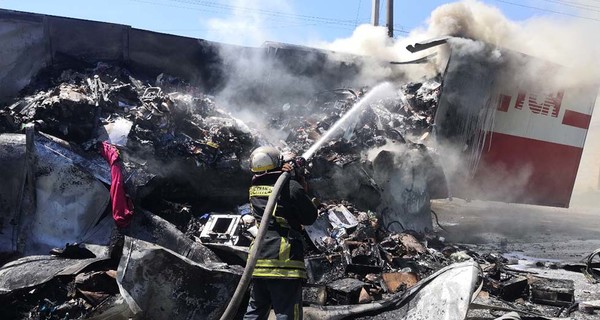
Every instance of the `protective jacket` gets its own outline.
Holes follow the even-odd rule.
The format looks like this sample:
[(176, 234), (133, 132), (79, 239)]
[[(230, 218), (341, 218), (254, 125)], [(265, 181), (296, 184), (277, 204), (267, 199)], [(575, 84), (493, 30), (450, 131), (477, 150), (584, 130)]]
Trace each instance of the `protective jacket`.
[[(302, 236), (302, 225), (310, 225), (317, 219), (317, 210), (301, 185), (296, 180), (290, 180), (282, 186), (279, 199), (275, 207), (275, 211), (272, 215), (262, 246), (257, 253), (257, 261), (252, 277), (271, 278), (306, 278), (306, 273), (304, 262)], [(264, 212), (268, 199), (281, 172), (270, 172), (254, 176), (249, 192), (252, 212), (259, 222)]]

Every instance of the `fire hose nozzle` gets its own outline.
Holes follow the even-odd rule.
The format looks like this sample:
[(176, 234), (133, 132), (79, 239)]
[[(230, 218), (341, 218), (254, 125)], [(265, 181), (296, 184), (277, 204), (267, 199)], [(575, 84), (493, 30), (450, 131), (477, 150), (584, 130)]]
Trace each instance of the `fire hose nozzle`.
[(307, 163), (307, 160), (304, 158), (300, 156), (301, 157), (295, 157), (297, 158), (293, 159), (294, 165), (295, 167), (300, 168), (305, 167)]

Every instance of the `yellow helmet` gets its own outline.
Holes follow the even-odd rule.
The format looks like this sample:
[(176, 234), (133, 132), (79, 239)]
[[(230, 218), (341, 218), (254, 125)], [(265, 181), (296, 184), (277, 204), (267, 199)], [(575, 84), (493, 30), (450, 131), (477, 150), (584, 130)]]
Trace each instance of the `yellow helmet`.
[(268, 146), (264, 146), (258, 148), (254, 150), (250, 156), (250, 167), (251, 171), (255, 173), (259, 172), (263, 172), (282, 167), (282, 155), (276, 148)]

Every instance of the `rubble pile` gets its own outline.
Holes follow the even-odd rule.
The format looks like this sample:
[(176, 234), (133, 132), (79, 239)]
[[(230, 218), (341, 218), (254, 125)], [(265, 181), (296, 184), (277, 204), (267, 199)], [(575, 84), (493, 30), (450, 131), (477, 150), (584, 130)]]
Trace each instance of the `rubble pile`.
[[(440, 81), (432, 79), (421, 83), (411, 83), (393, 87), (393, 96), (371, 100), (346, 126), (332, 128), (337, 122), (365, 97), (369, 89), (339, 89), (322, 92), (311, 98), (306, 104), (292, 106), (288, 103), (275, 113), (271, 107), (265, 117), (271, 115), (270, 128), (286, 134), (284, 140), (278, 141), (283, 149), (297, 155), (307, 150), (330, 130), (337, 130), (335, 138), (321, 146), (310, 159), (308, 170), (302, 173), (306, 178), (311, 190), (321, 199), (335, 201), (346, 199), (362, 210), (371, 209), (386, 216), (382, 219), (384, 229), (394, 231), (409, 229), (423, 231), (432, 229), (429, 213), (429, 198), (446, 198), (449, 194), (443, 169), (435, 151), (423, 145), (433, 128), (433, 117), (435, 113), (440, 86)], [(409, 183), (414, 186), (409, 190), (400, 186)]]
[[(358, 116), (353, 126), (344, 132), (340, 132), (341, 139), (337, 139), (319, 149), (317, 155), (337, 164), (343, 165), (359, 158), (361, 153), (370, 148), (384, 145), (388, 139), (404, 143), (410, 142), (404, 137), (421, 137), (431, 131), (433, 124), (433, 117), (435, 113), (440, 85), (436, 80), (429, 80), (423, 83), (412, 83), (398, 87), (395, 97), (380, 99), (371, 104)], [(289, 133), (285, 141), (286, 147), (295, 152), (306, 150), (325, 133), (359, 100), (368, 92), (368, 88), (363, 88), (357, 91), (350, 89), (339, 89), (323, 92), (314, 97), (304, 105), (291, 107), (288, 103), (284, 105), (276, 117), (272, 117), (270, 123), (272, 127)]]
[[(108, 134), (109, 140), (139, 155), (151, 155), (160, 157), (181, 156), (193, 158), (199, 165), (214, 166), (230, 161), (240, 161), (254, 146), (254, 137), (247, 127), (216, 106), (213, 98), (202, 94), (194, 95), (178, 93), (175, 89), (192, 90), (179, 82), (175, 88), (167, 81), (167, 87), (174, 92), (165, 93), (162, 87), (152, 86), (132, 77), (126, 69), (99, 63), (97, 67), (84, 73), (69, 70), (63, 71), (50, 87), (37, 92), (34, 88), (41, 84), (34, 82), (24, 92), (34, 92), (2, 110), (3, 125), (0, 129), (4, 132), (18, 132), (23, 124), (34, 122), (37, 129), (62, 139), (80, 144), (85, 150), (89, 150), (95, 142), (105, 138), (101, 133)], [(158, 84), (163, 84), (166, 77), (162, 74), (154, 81)]]
[[(313, 225), (305, 226), (305, 262), (308, 278), (303, 294), (305, 304), (331, 307), (364, 304), (390, 300), (411, 293), (410, 289), (442, 270), (461, 263), (474, 263), (477, 276), (474, 283), (462, 283), (463, 287), (473, 285), (478, 302), (484, 301), (500, 310), (507, 308), (535, 318), (552, 318), (559, 314), (567, 314), (574, 310), (566, 310), (575, 304), (573, 280), (542, 278), (533, 272), (518, 270), (517, 261), (511, 261), (498, 252), (486, 250), (478, 252), (471, 246), (448, 243), (440, 234), (441, 230), (424, 233), (407, 230), (399, 233), (387, 231), (381, 228), (379, 220), (373, 212), (357, 210), (349, 201), (320, 203), (319, 216)], [(233, 247), (247, 247), (256, 233), (256, 224), (245, 205), (235, 213), (210, 213), (189, 224), (187, 234), (211, 248), (217, 248), (226, 243)], [(399, 315), (382, 307), (381, 312)], [(216, 221), (226, 221), (231, 224), (221, 224)], [(541, 267), (558, 268), (554, 265)], [(317, 317), (325, 316), (317, 312)], [(347, 316), (354, 315), (348, 311)]]
[[(327, 300), (327, 304), (352, 304), (382, 299), (383, 295), (396, 293), (405, 290), (427, 276), (449, 264), (450, 260), (435, 249), (425, 247), (417, 237), (423, 240), (436, 237), (434, 233), (426, 234), (418, 234), (409, 230), (402, 233), (389, 233), (380, 228), (379, 223), (373, 212), (365, 212), (357, 210), (348, 202), (344, 204), (330, 204), (321, 206), (319, 218), (316, 223), (305, 228), (313, 246), (311, 254), (307, 256), (309, 283), (313, 285), (325, 285), (331, 295)], [(354, 285), (360, 284), (356, 291), (336, 288), (340, 284), (351, 280)], [(437, 240), (437, 245), (444, 245)]]
[[(245, 162), (251, 150), (261, 143), (270, 143), (296, 154), (306, 150), (354, 105), (368, 90), (341, 89), (323, 92), (312, 97), (302, 106), (285, 103), (279, 112), (271, 105), (256, 109), (268, 120), (268, 131), (258, 123), (249, 122), (253, 127), (234, 117), (227, 110), (236, 110), (235, 106), (218, 106), (214, 97), (202, 93), (192, 86), (176, 78), (161, 74), (155, 79), (138, 80), (125, 69), (99, 62), (95, 68), (81, 71), (66, 70), (55, 75), (45, 71), (23, 91), (24, 96), (0, 111), (0, 132), (21, 132), (24, 124), (33, 123), (36, 130), (69, 142), (87, 157), (93, 157), (100, 142), (105, 140), (120, 148), (129, 196), (152, 211), (172, 211), (169, 202), (192, 206), (195, 214), (244, 201), (246, 190), (242, 187), (250, 176)], [(414, 162), (423, 162), (421, 170), (427, 178), (426, 185), (415, 194), (425, 204), (430, 193), (435, 197), (446, 197), (444, 174), (431, 151), (420, 144), (411, 142), (404, 137), (424, 137), (431, 131), (440, 83), (434, 79), (423, 83), (413, 83), (399, 87), (396, 96), (371, 103), (341, 137), (322, 147), (313, 158), (305, 175), (320, 197), (328, 200), (347, 199), (364, 209), (382, 206), (390, 207), (395, 200), (381, 199), (380, 192), (386, 182), (374, 181), (373, 177), (394, 163), (386, 163), (377, 170), (366, 159), (367, 150), (389, 144), (401, 144), (420, 158)], [(183, 229), (191, 214), (167, 218)], [(288, 135), (285, 139), (275, 140), (267, 133), (274, 130)], [(329, 179), (339, 182), (333, 188), (322, 185)], [(342, 176), (355, 176), (354, 183), (348, 185)], [(211, 176), (201, 182), (192, 177), (200, 175)], [(425, 206), (420, 204), (415, 211), (426, 212)]]
[[(296, 155), (308, 149), (368, 92), (368, 88), (328, 90), (309, 98), (305, 105), (266, 106), (255, 111), (267, 120), (268, 130), (253, 122), (244, 123), (229, 112), (234, 106), (220, 107), (215, 98), (168, 74), (140, 80), (123, 68), (101, 63), (88, 70), (65, 70), (55, 75), (44, 73), (31, 83), (17, 101), (0, 109), (0, 157), (7, 179), (0, 193), (12, 195), (10, 201), (1, 201), (0, 235), (3, 263), (0, 273), (0, 304), (9, 318), (34, 319), (114, 318), (191, 319), (216, 319), (222, 313), (237, 284), (257, 227), (247, 202), (251, 174), (245, 161), (252, 149), (266, 141)], [(574, 303), (572, 283), (530, 277), (509, 268), (500, 253), (479, 254), (466, 247), (446, 243), (432, 226), (429, 199), (448, 195), (445, 177), (433, 152), (422, 144), (432, 129), (441, 80), (433, 79), (420, 83), (410, 83), (397, 87), (394, 97), (373, 101), (338, 138), (323, 146), (308, 162), (294, 173), (306, 177), (310, 193), (321, 200), (318, 220), (304, 232), (308, 281), (303, 293), (304, 302), (320, 309), (307, 309), (317, 318), (356, 316), (360, 314), (400, 312), (409, 318), (415, 311), (407, 307), (413, 299), (431, 302), (442, 284), (453, 288), (453, 300), (438, 299), (441, 304), (459, 306), (452, 311), (457, 318), (466, 315), (472, 295), (480, 283), (485, 293), (505, 301), (520, 301), (529, 313), (548, 314), (557, 310), (536, 308), (538, 303), (564, 307)], [(133, 220), (116, 229), (111, 218), (109, 200), (116, 201), (114, 184), (123, 184), (127, 195), (121, 201), (133, 209)], [(104, 141), (117, 148), (118, 165), (109, 167), (99, 154)], [(268, 136), (271, 130), (285, 133), (283, 140)]]

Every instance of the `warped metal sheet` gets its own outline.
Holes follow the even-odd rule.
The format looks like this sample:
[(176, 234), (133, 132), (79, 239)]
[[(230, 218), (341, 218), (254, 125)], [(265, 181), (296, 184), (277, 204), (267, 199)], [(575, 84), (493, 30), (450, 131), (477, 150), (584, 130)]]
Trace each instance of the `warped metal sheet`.
[(381, 313), (371, 319), (387, 319), (391, 316), (397, 319), (403, 319), (426, 320), (430, 319), (449, 320), (456, 320), (465, 319), (472, 299), (473, 292), (476, 292), (480, 271), (475, 262), (469, 261), (456, 266), (447, 270), (434, 279), (413, 296), (412, 299), (397, 310)]
[(71, 275), (79, 272), (91, 264), (106, 259), (104, 258), (76, 259), (68, 259), (52, 256), (29, 256), (8, 263), (0, 269), (0, 294), (20, 289), (33, 287), (44, 283), (59, 275)]
[(358, 224), (358, 222), (354, 216), (344, 205), (339, 205), (335, 207), (328, 210), (328, 217), (333, 226), (337, 227), (348, 228), (355, 228)]
[[(104, 185), (88, 172), (95, 172), (101, 178), (108, 169), (79, 155), (65, 146), (66, 142), (41, 134), (31, 139), (32, 145), (29, 152), (26, 136), (22, 134), (1, 134), (0, 139), (0, 162), (2, 175), (5, 179), (0, 189), (0, 212), (1, 216), (0, 231), (0, 252), (19, 252), (26, 254), (45, 254), (53, 247), (63, 247), (66, 243), (83, 242), (93, 238), (95, 244), (108, 244), (111, 225), (97, 224), (110, 200), (108, 190)], [(31, 162), (34, 179), (27, 185), (27, 163), (30, 156), (36, 160)], [(31, 194), (31, 199), (25, 196)], [(24, 202), (35, 202), (34, 204)]]
[[(33, 214), (23, 219), (24, 231), (22, 235), (25, 242), (24, 253), (29, 254), (47, 253), (52, 247), (63, 247), (65, 243), (84, 242), (86, 234), (92, 230), (101, 217), (110, 200), (108, 189), (100, 182), (90, 174), (82, 170), (56, 151), (64, 151), (64, 148), (49, 147), (45, 144), (40, 144), (36, 142), (35, 151), (37, 159), (36, 172), (36, 209)], [(108, 244), (109, 234), (105, 235)]]
[(111, 184), (110, 168), (106, 161), (98, 154), (95, 158), (86, 158), (71, 149), (70, 145), (65, 141), (49, 135), (39, 132), (35, 137), (35, 144), (43, 147), (50, 153), (52, 153), (59, 157), (64, 161), (72, 164), (89, 173), (97, 179), (102, 182), (109, 185)]
[(46, 49), (48, 43), (46, 37), (43, 16), (18, 12), (7, 10), (1, 10), (0, 13), (0, 46), (0, 78), (0, 102), (10, 101), (17, 92), (27, 85), (39, 70), (51, 63), (50, 56)]
[[(304, 308), (304, 319), (311, 320), (333, 320), (350, 318), (355, 319), (367, 319), (371, 320), (382, 319), (402, 319), (425, 320), (433, 319), (452, 320), (457, 320), (465, 318), (472, 300), (477, 293), (480, 280), (481, 270), (475, 261), (467, 261), (448, 266), (420, 281), (405, 292), (395, 294), (389, 298), (375, 302), (367, 304), (336, 306), (312, 307)], [(365, 315), (377, 313), (374, 315)]]
[(197, 263), (165, 248), (137, 239), (126, 237), (122, 256), (117, 273), (117, 280), (121, 294), (137, 317), (154, 320), (165, 319), (171, 320), (182, 319), (218, 319), (224, 310), (236, 287), (241, 274), (241, 267), (234, 268), (225, 264), (216, 264), (210, 265)]
[(423, 153), (417, 149), (404, 148), (399, 144), (396, 149), (384, 150), (380, 151), (373, 161), (374, 174), (373, 178), (380, 187), (384, 190), (381, 194), (382, 201), (377, 210), (381, 216), (380, 220), (384, 229), (390, 232), (401, 232), (405, 230), (413, 230), (420, 232), (433, 229), (430, 210), (430, 198), (427, 185), (427, 172), (431, 169), (423, 164)]
[(198, 263), (220, 263), (221, 261), (216, 254), (201, 243), (192, 240), (182, 232), (174, 225), (162, 218), (138, 207), (135, 214), (131, 225), (127, 231), (127, 235), (138, 239), (150, 242), (171, 250), (185, 257)]
[(18, 224), (9, 222), (14, 222), (19, 221), (19, 217), (20, 211), (19, 204), (25, 185), (26, 157), (25, 135), (19, 134), (2, 134), (0, 137), (0, 176), (4, 178), (0, 186), (0, 222), (0, 252), (12, 252), (17, 250), (17, 237)]
[(307, 233), (311, 241), (319, 250), (323, 251), (327, 251), (328, 248), (324, 241), (326, 238), (331, 236), (329, 229), (333, 228), (332, 227), (328, 217), (329, 216), (324, 214), (318, 217), (315, 222), (311, 225), (305, 226), (305, 230)]

